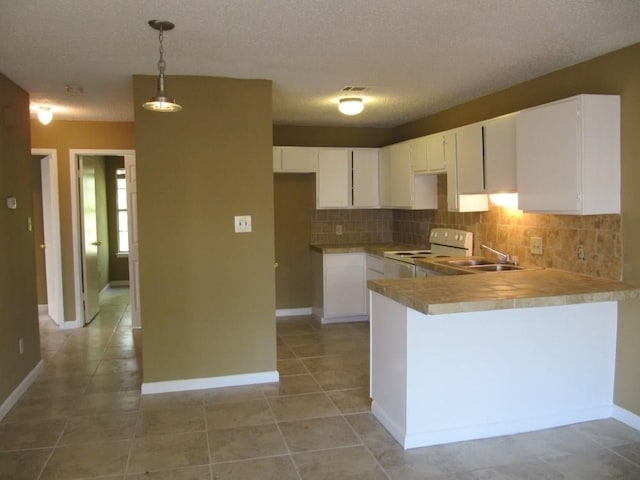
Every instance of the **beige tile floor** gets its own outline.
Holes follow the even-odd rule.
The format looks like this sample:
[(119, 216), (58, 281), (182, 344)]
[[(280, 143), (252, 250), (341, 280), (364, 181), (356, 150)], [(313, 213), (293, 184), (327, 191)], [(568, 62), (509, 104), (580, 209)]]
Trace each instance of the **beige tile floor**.
[(127, 289), (111, 289), (101, 297), (101, 315), (87, 328), (70, 331), (58, 330), (47, 318), (41, 319), (41, 340), (45, 371), (0, 424), (0, 480), (40, 479), (45, 480), (91, 479), (220, 480), (272, 479), (276, 480), (357, 479), (506, 480), (510, 479), (573, 480), (640, 479), (640, 433), (614, 420), (603, 420), (532, 433), (404, 451), (370, 414), (368, 394), (368, 324), (321, 326), (308, 317), (278, 320), (278, 365), (281, 383), (140, 397), (141, 368), (139, 332), (131, 333)]

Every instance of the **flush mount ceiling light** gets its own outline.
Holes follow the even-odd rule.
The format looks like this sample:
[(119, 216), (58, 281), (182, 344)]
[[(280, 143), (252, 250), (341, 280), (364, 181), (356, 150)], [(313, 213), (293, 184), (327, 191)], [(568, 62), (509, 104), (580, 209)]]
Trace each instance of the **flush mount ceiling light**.
[(157, 80), (157, 90), (155, 95), (147, 102), (143, 104), (144, 108), (152, 111), (161, 112), (177, 112), (183, 108), (175, 102), (175, 99), (168, 97), (165, 88), (165, 77), (164, 75), (166, 64), (163, 58), (163, 32), (171, 30), (176, 26), (171, 22), (167, 21), (151, 20), (148, 23), (152, 28), (159, 31), (159, 57), (158, 66), (159, 74)]
[(363, 99), (359, 97), (347, 97), (339, 100), (338, 110), (343, 114), (351, 116), (359, 114), (363, 111), (364, 107)]
[(37, 110), (37, 116), (40, 122), (44, 125), (48, 125), (52, 120), (53, 116), (53, 112), (50, 107), (40, 106)]

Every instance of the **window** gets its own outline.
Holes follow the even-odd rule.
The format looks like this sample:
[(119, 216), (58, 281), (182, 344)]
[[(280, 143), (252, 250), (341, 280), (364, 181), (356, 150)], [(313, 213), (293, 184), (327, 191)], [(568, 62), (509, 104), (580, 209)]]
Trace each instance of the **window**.
[(127, 255), (129, 250), (128, 237), (128, 220), (127, 201), (126, 178), (125, 168), (116, 169), (116, 177), (117, 221), (118, 249), (118, 255)]

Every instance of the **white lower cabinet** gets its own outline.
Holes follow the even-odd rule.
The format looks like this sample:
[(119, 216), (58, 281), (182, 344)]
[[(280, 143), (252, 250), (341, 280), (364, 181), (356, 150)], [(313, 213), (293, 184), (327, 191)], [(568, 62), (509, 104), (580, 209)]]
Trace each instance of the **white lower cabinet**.
[(324, 254), (317, 251), (312, 251), (312, 260), (314, 287), (313, 314), (323, 323), (351, 322), (368, 320), (368, 299), (366, 281), (366, 253), (346, 253)]

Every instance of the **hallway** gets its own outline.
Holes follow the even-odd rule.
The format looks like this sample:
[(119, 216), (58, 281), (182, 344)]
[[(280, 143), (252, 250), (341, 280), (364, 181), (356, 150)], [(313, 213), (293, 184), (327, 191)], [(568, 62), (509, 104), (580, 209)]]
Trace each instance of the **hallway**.
[(342, 480), (346, 479), (373, 480), (575, 480), (640, 480), (640, 433), (614, 420), (603, 420), (543, 431), (404, 451), (371, 415), (368, 395), (369, 335), (367, 323), (320, 325), (307, 316), (277, 321), (279, 383), (141, 396), (140, 331), (131, 332), (127, 288), (110, 288), (100, 297), (101, 313), (86, 329), (60, 330), (46, 318), (41, 319), (41, 342), (45, 371), (0, 424), (0, 480), (60, 480), (83, 479), (124, 480)]

